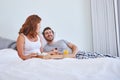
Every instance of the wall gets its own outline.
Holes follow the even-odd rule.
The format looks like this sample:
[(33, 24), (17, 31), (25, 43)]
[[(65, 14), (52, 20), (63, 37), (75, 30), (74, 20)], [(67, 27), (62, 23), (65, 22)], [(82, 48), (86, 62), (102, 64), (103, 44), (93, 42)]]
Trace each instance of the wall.
[(48, 26), (52, 27), (55, 31), (56, 40), (61, 39), (65, 39), (77, 45), (80, 50), (91, 51), (92, 51), (92, 32), (91, 25), (90, 6), (90, 0), (0, 0), (0, 36), (16, 40), (18, 35), (18, 32), (21, 26), (24, 22), (27, 16), (32, 15), (30, 14), (35, 14), (39, 15), (42, 19), (41, 30), (42, 31), (44, 27)]

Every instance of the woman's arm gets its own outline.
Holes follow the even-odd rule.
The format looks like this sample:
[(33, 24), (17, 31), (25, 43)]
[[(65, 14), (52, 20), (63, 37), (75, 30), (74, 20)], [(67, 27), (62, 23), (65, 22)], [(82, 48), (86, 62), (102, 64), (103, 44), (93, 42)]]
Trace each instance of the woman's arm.
[(35, 57), (36, 56), (38, 55), (35, 53), (31, 53), (30, 55), (26, 55), (22, 54), (24, 53), (24, 45), (25, 41), (24, 36), (20, 34), (17, 39), (17, 51), (20, 58), (24, 60)]

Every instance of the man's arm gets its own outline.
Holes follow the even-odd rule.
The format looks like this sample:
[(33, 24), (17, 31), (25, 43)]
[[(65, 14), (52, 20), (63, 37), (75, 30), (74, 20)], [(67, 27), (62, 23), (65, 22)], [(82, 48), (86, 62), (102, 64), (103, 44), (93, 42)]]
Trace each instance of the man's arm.
[(72, 50), (72, 54), (76, 54), (78, 51), (78, 49), (76, 45), (72, 43), (69, 42), (68, 44), (68, 48), (69, 46)]

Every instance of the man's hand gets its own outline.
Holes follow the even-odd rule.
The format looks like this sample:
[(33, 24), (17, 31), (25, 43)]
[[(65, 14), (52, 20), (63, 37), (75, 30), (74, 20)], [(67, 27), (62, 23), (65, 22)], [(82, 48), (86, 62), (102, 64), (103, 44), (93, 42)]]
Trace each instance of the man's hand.
[(59, 54), (59, 50), (58, 52), (57, 48), (53, 49), (52, 51), (48, 52), (50, 55), (55, 55)]

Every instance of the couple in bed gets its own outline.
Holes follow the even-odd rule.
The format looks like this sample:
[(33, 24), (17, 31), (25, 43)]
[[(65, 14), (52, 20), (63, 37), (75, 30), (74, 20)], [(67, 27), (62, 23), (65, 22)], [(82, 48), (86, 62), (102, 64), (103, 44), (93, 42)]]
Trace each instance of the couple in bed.
[(43, 48), (42, 43), (42, 39), (40, 35), (39, 36), (40, 30), (41, 18), (37, 15), (30, 15), (26, 20), (22, 26), (22, 27), (19, 32), (19, 35), (17, 39), (17, 49), (19, 57), (24, 60), (32, 58), (39, 58), (46, 59), (63, 58), (67, 57), (70, 58), (85, 59), (89, 58), (106, 57), (112, 57), (114, 56), (106, 55), (94, 52), (87, 52), (79, 51), (77, 50), (77, 46), (65, 40), (60, 40), (55, 42), (54, 39), (54, 32), (50, 27), (46, 27), (43, 31), (43, 33), (42, 33), (44, 37), (47, 42), (47, 43)]
[[(42, 44), (42, 40), (40, 34), (39, 36), (40, 30), (41, 18), (37, 15), (30, 15), (26, 20), (22, 26), (19, 32), (19, 35), (17, 39), (17, 49), (19, 57), (24, 60), (32, 58), (38, 58), (47, 59), (60, 58), (69, 57), (74, 58), (77, 52), (77, 47), (73, 44), (64, 40), (60, 40), (55, 42), (54, 39), (54, 32), (50, 27), (46, 27), (43, 31), (43, 35), (45, 39), (47, 42), (47, 43), (43, 48)], [(70, 55), (63, 55), (63, 53), (68, 54)], [(66, 52), (64, 51), (67, 50)]]

